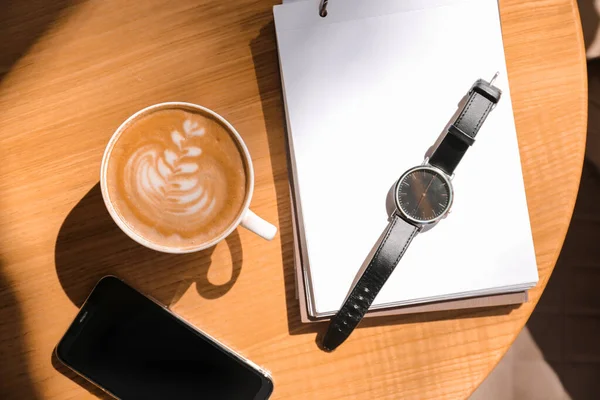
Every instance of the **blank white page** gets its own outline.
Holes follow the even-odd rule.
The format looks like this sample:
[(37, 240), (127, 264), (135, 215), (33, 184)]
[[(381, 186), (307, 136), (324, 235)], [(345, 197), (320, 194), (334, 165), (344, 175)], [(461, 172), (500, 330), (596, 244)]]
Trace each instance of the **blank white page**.
[(278, 6), (274, 10), (291, 146), (297, 190), (296, 199), (301, 203), (305, 250), (309, 259), (303, 260), (310, 273), (310, 295), (317, 315), (336, 311), (344, 300), (358, 271), (387, 224), (386, 197), (390, 188), (405, 170), (421, 163), (428, 148), (432, 146), (456, 110), (459, 102), (477, 78), (490, 79), (497, 70), (501, 73), (495, 84), (503, 91), (502, 99), (477, 135), (476, 141), (458, 167), (453, 181), (455, 197), (452, 213), (431, 230), (417, 236), (373, 305), (379, 307), (507, 291), (535, 285), (538, 277), (506, 71), (498, 8), (495, 0), (431, 0), (427, 1), (393, 0), (330, 0), (327, 19), (317, 16), (319, 0), (306, 0)]

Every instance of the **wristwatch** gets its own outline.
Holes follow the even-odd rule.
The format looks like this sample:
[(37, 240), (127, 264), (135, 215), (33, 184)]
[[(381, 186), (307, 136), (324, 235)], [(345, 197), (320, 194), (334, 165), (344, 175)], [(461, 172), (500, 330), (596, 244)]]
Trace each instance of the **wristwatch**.
[(470, 146), (474, 144), (475, 138), (483, 123), (500, 99), (501, 91), (492, 85), (498, 74), (497, 72), (490, 82), (480, 79), (475, 82), (469, 91), (464, 105), (459, 115), (454, 122), (450, 124), (445, 136), (430, 158), (426, 158), (422, 164), (408, 170), (400, 177), (395, 186), (394, 193), (395, 209), (381, 241), (363, 274), (353, 288), (341, 308), (332, 319), (323, 340), (322, 346), (325, 350), (332, 351), (345, 341), (361, 320), (402, 257), (415, 236), (426, 227), (431, 227), (447, 216), (452, 205), (453, 197), (452, 177), (456, 168)]

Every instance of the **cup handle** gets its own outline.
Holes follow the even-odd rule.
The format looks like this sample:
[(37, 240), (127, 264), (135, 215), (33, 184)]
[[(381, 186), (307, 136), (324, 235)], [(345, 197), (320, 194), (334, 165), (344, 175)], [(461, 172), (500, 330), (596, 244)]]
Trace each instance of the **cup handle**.
[(242, 219), (240, 224), (245, 228), (251, 231), (261, 237), (267, 240), (272, 240), (275, 236), (277, 232), (277, 228), (273, 225), (258, 216), (252, 211), (249, 208)]

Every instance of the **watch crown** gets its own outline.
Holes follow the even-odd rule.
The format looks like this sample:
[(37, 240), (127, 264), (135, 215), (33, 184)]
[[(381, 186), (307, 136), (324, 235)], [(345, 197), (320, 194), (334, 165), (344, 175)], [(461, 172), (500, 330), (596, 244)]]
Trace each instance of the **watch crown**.
[(443, 219), (447, 218), (452, 212), (452, 209), (450, 209), (444, 214)]

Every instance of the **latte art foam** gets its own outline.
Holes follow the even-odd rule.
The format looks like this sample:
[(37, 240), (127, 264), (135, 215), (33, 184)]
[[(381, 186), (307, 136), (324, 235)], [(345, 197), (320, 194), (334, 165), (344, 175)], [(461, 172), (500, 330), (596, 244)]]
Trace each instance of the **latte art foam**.
[[(204, 135), (204, 128), (196, 129), (198, 124), (186, 119), (183, 125), (183, 134), (175, 129), (171, 134), (171, 139), (177, 149), (170, 149), (157, 143), (148, 144), (135, 151), (125, 166), (125, 188), (131, 194), (137, 194), (145, 209), (156, 215), (162, 212), (176, 216), (186, 216), (193, 219), (193, 223), (197, 225), (205, 222), (214, 211), (218, 197), (223, 202), (226, 195), (223, 186), (214, 182), (227, 180), (221, 169), (201, 172), (199, 166), (202, 155), (202, 148), (188, 144), (190, 138)], [(177, 232), (177, 226), (170, 226), (173, 232)], [(175, 219), (166, 219), (167, 223)]]
[(166, 109), (151, 112), (135, 120), (122, 132), (111, 153), (107, 170), (110, 196), (117, 211), (131, 228), (143, 237), (161, 245), (191, 247), (210, 241), (226, 230), (241, 213), (246, 194), (246, 175), (242, 155), (230, 133), (217, 120), (201, 114), (179, 109)]

